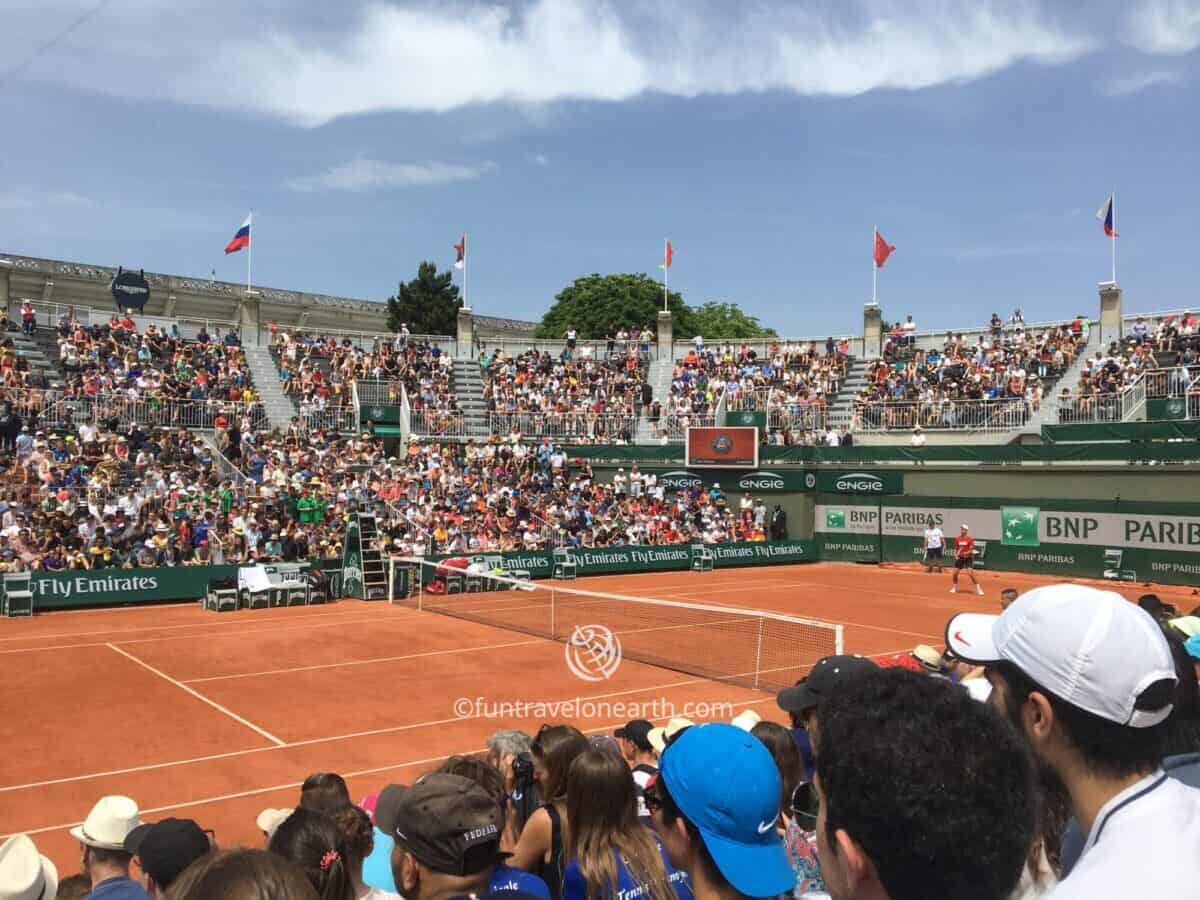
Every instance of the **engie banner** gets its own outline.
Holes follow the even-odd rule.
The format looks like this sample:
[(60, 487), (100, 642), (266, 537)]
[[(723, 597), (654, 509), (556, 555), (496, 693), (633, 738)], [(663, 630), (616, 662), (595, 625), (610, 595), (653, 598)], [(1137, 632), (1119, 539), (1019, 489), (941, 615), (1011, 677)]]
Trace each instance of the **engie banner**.
[(923, 535), (930, 519), (939, 526), (950, 543), (965, 523), (976, 540), (988, 543), (984, 564), (989, 568), (1101, 578), (1106, 568), (1105, 551), (1120, 552), (1119, 568), (1141, 580), (1189, 584), (1200, 583), (1200, 507), (1180, 504), (1126, 504), (1128, 510), (1112, 511), (1113, 504), (1061, 501), (1039, 505), (1009, 501), (910, 497), (871, 502), (820, 495), (816, 506), (814, 529), (820, 559), (910, 561), (923, 558)]

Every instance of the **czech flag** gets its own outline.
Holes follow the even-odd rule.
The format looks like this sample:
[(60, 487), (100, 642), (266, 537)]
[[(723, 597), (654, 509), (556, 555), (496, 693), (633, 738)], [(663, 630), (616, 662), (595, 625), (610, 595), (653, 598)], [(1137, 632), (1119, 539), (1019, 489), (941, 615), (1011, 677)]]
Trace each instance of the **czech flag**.
[(1103, 226), (1106, 236), (1113, 238), (1117, 237), (1118, 235), (1115, 229), (1114, 214), (1114, 199), (1111, 194), (1107, 201), (1096, 213), (1096, 218), (1103, 222)]
[(874, 244), (874, 260), (877, 268), (882, 268), (891, 253), (895, 251), (896, 247), (887, 243), (883, 238), (881, 234), (876, 229)]
[(251, 216), (249, 215), (235, 234), (232, 240), (226, 246), (224, 252), (229, 255), (251, 245)]
[(465, 265), (466, 243), (466, 236), (465, 233), (459, 243), (452, 246), (456, 253), (456, 260), (454, 264), (454, 268), (459, 269), (464, 269)]

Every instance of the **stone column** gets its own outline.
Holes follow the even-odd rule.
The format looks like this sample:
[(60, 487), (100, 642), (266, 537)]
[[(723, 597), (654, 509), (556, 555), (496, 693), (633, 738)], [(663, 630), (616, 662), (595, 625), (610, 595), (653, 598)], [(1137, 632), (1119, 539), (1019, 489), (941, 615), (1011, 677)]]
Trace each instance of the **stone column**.
[[(10, 278), (13, 266), (11, 260), (0, 258), (0, 309), (8, 310), (10, 299)], [(10, 312), (10, 317), (19, 321), (19, 317), (12, 317)]]
[(472, 309), (464, 306), (457, 311), (457, 336), (456, 357), (462, 359), (469, 359), (474, 358), (474, 321)]
[(1111, 282), (1104, 282), (1099, 285), (1100, 305), (1100, 331), (1101, 347), (1107, 347), (1110, 342), (1121, 340), (1123, 328), (1123, 306), (1121, 289)]
[(875, 303), (867, 303), (864, 308), (863, 357), (867, 359), (879, 358), (882, 352), (882, 330), (881, 307)]
[(245, 299), (239, 306), (238, 326), (240, 339), (243, 346), (256, 348), (262, 345), (260, 330), (260, 300), (258, 292), (249, 288), (245, 293)]
[(657, 339), (658, 359), (664, 359), (673, 360), (673, 324), (672, 315), (669, 310), (662, 310), (657, 313)]

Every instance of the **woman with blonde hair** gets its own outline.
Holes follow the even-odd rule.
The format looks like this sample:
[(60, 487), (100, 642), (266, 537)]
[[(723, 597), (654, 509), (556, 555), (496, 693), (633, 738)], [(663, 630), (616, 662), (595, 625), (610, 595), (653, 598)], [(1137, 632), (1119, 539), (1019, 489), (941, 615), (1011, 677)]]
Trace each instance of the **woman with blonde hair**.
[(625, 897), (638, 897), (647, 900), (691, 900), (692, 895), (686, 874), (672, 869), (654, 832), (638, 820), (636, 787), (631, 771), (623, 759), (603, 749), (593, 748), (579, 755), (572, 764), (567, 781), (567, 812), (572, 826), (568, 849), (569, 860), (564, 873), (563, 900), (614, 900)]

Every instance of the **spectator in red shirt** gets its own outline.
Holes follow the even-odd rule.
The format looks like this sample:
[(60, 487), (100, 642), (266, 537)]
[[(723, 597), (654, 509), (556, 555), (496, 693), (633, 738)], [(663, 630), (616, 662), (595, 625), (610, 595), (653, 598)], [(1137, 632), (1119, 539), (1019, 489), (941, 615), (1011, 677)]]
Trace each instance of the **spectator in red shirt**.
[(959, 572), (965, 570), (973, 583), (979, 595), (983, 595), (984, 592), (973, 571), (974, 550), (975, 540), (969, 533), (968, 525), (962, 524), (960, 534), (955, 541), (955, 567), (952, 579), (951, 593), (957, 593)]

